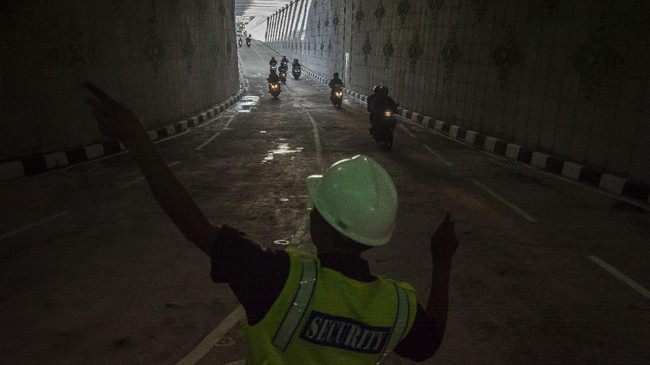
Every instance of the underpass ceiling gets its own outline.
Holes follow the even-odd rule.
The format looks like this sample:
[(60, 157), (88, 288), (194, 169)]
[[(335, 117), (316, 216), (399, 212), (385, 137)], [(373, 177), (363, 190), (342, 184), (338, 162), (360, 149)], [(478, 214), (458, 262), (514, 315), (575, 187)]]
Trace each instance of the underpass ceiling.
[(235, 16), (268, 16), (272, 14), (276, 11), (287, 5), (293, 1), (291, 0), (235, 0)]

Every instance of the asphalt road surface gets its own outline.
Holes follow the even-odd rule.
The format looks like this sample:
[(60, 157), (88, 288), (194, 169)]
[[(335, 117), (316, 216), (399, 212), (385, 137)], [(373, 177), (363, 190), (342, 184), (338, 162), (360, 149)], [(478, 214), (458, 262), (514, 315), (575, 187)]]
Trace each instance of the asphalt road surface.
[[(425, 364), (650, 364), (650, 216), (646, 205), (631, 202), (483, 152), (401, 119), (398, 123), (393, 151), (381, 151), (369, 135), (365, 104), (346, 96), (340, 111), (329, 102), (329, 87), (304, 75), (298, 80), (288, 79), (278, 100), (267, 93), (268, 59), (276, 53), (256, 40), (251, 48), (238, 48), (249, 92), (240, 102), (196, 129), (157, 143), (162, 155), (212, 221), (236, 226), (269, 247), (291, 246), (311, 250), (307, 221), (309, 202), (303, 180), (342, 158), (364, 153), (380, 162), (395, 179), (400, 203), (397, 227), (392, 243), (366, 253), (374, 273), (412, 282), (422, 303), (427, 299), (431, 268), (427, 240), (448, 211), (453, 215), (461, 244), (453, 264), (448, 332), (440, 351)], [(0, 364), (238, 364), (244, 357), (245, 345), (237, 334), (245, 320), (240, 306), (227, 286), (210, 282), (208, 257), (183, 238), (155, 202), (131, 156), (127, 153), (33, 177), (0, 184)], [(386, 364), (411, 363), (391, 355)]]

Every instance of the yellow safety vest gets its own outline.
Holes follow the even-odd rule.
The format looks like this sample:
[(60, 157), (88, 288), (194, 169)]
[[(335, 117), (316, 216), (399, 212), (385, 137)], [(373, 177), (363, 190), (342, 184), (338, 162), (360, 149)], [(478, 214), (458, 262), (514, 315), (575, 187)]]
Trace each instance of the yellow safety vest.
[(379, 364), (409, 332), (417, 312), (417, 300), (415, 291), (409, 284), (385, 278), (379, 278), (372, 282), (362, 282), (351, 279), (333, 270), (321, 267), (316, 258), (292, 249), (287, 249), (290, 259), (290, 269), (287, 281), (279, 296), (263, 319), (255, 325), (246, 327), (242, 332), (249, 344), (246, 365), (285, 365), (326, 364), (330, 365)]

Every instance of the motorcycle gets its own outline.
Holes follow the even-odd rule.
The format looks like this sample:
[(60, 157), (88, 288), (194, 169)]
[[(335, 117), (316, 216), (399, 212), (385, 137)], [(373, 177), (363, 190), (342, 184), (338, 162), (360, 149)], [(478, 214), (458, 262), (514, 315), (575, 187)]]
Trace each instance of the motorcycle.
[(270, 67), (270, 73), (277, 73), (277, 65), (273, 64), (271, 64)]
[(394, 130), (396, 126), (396, 120), (394, 116), (394, 111), (391, 109), (385, 109), (382, 113), (376, 116), (374, 124), (372, 128), (371, 127), (372, 138), (379, 144), (380, 148), (383, 148), (387, 150), (391, 150), (393, 143), (393, 138)]
[(294, 79), (298, 80), (301, 75), (301, 67), (299, 66), (297, 67), (293, 67), (292, 70), (292, 74), (294, 78)]
[(246, 43), (247, 47), (250, 47), (251, 45), (251, 39), (249, 38), (247, 38)]
[(333, 105), (338, 108), (341, 108), (343, 96), (343, 92), (342, 85), (341, 86), (337, 86), (333, 87), (332, 93), (330, 99)]
[(283, 66), (281, 66), (279, 70), (279, 77), (282, 84), (286, 84), (286, 76), (287, 68)]
[(277, 98), (279, 95), (281, 91), (281, 88), (279, 83), (275, 82), (269, 82), (269, 91), (274, 98)]
[(241, 37), (238, 41), (238, 44), (241, 49), (242, 46), (242, 41)]

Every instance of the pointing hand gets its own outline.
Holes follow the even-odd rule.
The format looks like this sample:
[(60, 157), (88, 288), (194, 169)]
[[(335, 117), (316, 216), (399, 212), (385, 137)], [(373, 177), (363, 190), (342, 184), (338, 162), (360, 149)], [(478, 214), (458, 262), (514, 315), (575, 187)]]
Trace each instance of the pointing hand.
[(459, 242), (456, 236), (454, 228), (455, 223), (451, 219), (451, 214), (448, 213), (431, 238), (431, 247), (432, 257), (435, 259), (445, 259), (450, 260), (454, 255), (459, 245)]
[(128, 144), (141, 133), (146, 132), (140, 120), (134, 112), (123, 104), (116, 101), (97, 86), (90, 82), (86, 82), (82, 85), (87, 88), (95, 97), (86, 99), (87, 104), (91, 107), (93, 117), (98, 121), (100, 132), (105, 135)]

